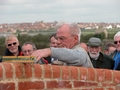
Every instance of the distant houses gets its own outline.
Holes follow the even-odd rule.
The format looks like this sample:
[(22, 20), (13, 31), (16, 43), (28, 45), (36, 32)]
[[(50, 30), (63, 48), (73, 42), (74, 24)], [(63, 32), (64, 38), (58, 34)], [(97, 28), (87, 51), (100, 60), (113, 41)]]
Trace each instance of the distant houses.
[(116, 27), (116, 28), (120, 28), (120, 24), (119, 23)]
[[(48, 30), (52, 28), (52, 29), (56, 26), (58, 22), (56, 21), (52, 22), (48, 22), (40, 21), (39, 22), (29, 23), (31, 22), (27, 23), (29, 22), (24, 23), (26, 22), (22, 23), (13, 23), (7, 24), (9, 23), (0, 24), (0, 33), (4, 33), (8, 32), (15, 33), (18, 31), (23, 32), (35, 31)], [(105, 29), (109, 29), (120, 28), (120, 23), (103, 23), (105, 22), (97, 23), (89, 23), (79, 22), (77, 23), (79, 27), (84, 29), (85, 30), (89, 30), (93, 29), (97, 30), (98, 29), (103, 29), (101, 28)]]
[(108, 25), (107, 27), (106, 25), (106, 29), (112, 29), (113, 28), (112, 25)]

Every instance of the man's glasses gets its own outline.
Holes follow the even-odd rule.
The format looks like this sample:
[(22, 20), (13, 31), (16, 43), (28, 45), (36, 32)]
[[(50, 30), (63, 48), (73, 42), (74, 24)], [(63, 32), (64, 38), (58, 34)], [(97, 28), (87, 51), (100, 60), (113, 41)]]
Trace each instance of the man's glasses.
[(114, 44), (117, 44), (119, 42), (120, 44), (120, 41), (114, 41)]
[(15, 42), (11, 44), (8, 44), (8, 46), (16, 45), (18, 43)]
[(29, 53), (33, 51), (30, 50), (24, 50), (23, 53), (27, 53), (28, 52)]

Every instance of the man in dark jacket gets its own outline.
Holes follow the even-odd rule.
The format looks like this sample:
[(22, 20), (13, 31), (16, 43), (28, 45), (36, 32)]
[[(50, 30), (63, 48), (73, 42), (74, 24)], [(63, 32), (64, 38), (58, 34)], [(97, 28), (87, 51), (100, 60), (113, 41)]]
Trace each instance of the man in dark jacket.
[(4, 55), (5, 56), (22, 56), (23, 55), (21, 49), (20, 44), (19, 46), (19, 42), (16, 36), (14, 35), (8, 35), (5, 40), (6, 49)]
[(106, 55), (105, 55), (101, 52), (102, 48), (102, 43), (100, 39), (98, 38), (93, 37), (91, 38), (90, 38), (87, 44), (88, 48), (88, 53), (94, 68), (100, 68), (109, 69), (113, 69), (114, 67), (114, 60), (110, 57)]

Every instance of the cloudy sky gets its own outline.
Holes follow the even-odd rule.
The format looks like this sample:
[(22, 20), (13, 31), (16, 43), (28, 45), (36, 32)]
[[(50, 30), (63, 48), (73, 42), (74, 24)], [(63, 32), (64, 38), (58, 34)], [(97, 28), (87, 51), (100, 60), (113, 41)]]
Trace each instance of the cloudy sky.
[(12, 23), (29, 22), (33, 22), (40, 21), (49, 22), (60, 21), (69, 22), (120, 22), (120, 0), (0, 0), (0, 23)]

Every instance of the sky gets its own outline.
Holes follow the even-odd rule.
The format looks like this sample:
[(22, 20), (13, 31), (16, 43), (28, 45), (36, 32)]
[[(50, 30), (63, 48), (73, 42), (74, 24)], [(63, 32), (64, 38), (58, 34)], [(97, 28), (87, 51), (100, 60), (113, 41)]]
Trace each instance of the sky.
[(0, 0), (0, 24), (5, 23), (14, 23), (31, 22), (41, 21), (48, 22), (52, 22), (56, 21), (61, 22), (97, 22), (116, 23), (120, 22), (120, 0)]

